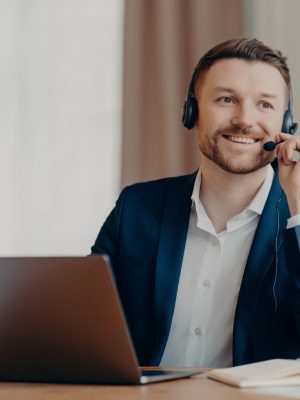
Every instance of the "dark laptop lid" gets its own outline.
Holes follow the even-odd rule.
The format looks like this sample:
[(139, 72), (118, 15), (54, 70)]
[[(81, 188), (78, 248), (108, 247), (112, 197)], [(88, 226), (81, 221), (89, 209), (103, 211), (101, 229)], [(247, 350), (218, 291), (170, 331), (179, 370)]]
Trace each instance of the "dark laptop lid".
[(0, 380), (6, 380), (56, 382), (124, 383), (140, 383), (140, 375), (134, 352), (109, 268), (105, 260), (98, 255), (88, 257), (68, 257), (50, 258), (44, 257), (30, 258), (0, 258)]
[(200, 373), (202, 369), (192, 369), (164, 371), (151, 369), (144, 372), (139, 368), (109, 264), (108, 259), (96, 255), (86, 257), (48, 257), (0, 258), (0, 380), (13, 381), (132, 384), (148, 383), (191, 376)]

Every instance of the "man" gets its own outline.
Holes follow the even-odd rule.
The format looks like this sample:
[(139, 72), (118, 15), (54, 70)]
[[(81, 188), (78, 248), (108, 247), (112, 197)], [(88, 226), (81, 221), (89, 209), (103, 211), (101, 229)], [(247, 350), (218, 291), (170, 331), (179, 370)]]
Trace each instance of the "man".
[[(92, 253), (105, 253), (109, 255), (121, 298), (140, 364), (157, 365), (220, 367), (243, 364), (273, 358), (300, 358), (300, 162), (293, 161), (293, 153), (300, 150), (300, 138), (281, 132), (286, 109), (290, 107), (290, 77), (285, 57), (256, 40), (236, 39), (220, 44), (203, 56), (195, 69), (185, 107), (184, 126), (197, 128), (201, 155), (199, 171), (194, 174), (133, 185), (123, 190), (113, 210), (104, 224), (92, 249)], [(269, 141), (280, 142), (273, 151), (268, 152), (262, 147)], [(295, 127), (290, 114), (284, 124), (291, 133)]]

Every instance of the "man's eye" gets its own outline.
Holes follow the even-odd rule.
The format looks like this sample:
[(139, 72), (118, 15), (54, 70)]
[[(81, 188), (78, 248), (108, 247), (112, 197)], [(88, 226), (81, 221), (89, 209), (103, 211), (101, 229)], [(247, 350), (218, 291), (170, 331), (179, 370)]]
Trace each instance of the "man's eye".
[(266, 109), (271, 109), (273, 108), (271, 104), (270, 103), (265, 101), (261, 101), (260, 103), (263, 108)]
[(224, 96), (219, 99), (219, 100), (224, 103), (228, 104), (233, 103), (235, 103), (234, 99), (232, 97), (228, 96)]

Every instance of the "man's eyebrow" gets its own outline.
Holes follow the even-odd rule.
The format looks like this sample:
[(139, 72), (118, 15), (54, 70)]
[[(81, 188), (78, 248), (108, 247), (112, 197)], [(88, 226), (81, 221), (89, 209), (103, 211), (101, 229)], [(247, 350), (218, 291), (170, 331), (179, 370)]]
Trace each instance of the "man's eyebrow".
[(270, 93), (263, 92), (259, 93), (261, 97), (272, 98), (277, 99), (278, 97), (277, 95)]
[[(214, 90), (217, 92), (223, 92), (232, 93), (236, 93), (236, 90), (232, 88), (228, 87), (220, 86), (216, 86)], [(260, 91), (259, 96), (272, 99), (277, 99), (278, 97), (278, 95), (271, 93), (265, 92), (261, 92)]]
[(235, 90), (229, 87), (217, 86), (213, 89), (217, 92), (223, 92), (234, 93), (235, 91)]

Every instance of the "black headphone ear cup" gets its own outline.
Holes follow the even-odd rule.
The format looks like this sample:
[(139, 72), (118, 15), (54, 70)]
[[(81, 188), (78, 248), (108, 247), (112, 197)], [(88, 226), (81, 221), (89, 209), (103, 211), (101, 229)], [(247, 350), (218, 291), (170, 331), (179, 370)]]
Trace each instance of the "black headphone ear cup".
[(283, 133), (290, 133), (291, 127), (291, 126), (293, 123), (293, 117), (289, 109), (285, 111), (283, 118), (282, 128), (281, 129)]
[(193, 128), (198, 117), (198, 107), (196, 99), (192, 96), (188, 96), (185, 101), (183, 108), (182, 119), (183, 126), (188, 129), (192, 129)]
[(291, 111), (290, 108), (284, 113), (284, 114), (282, 126), (282, 132), (285, 133), (293, 134), (296, 132), (298, 125), (297, 123), (293, 121), (293, 116)]

